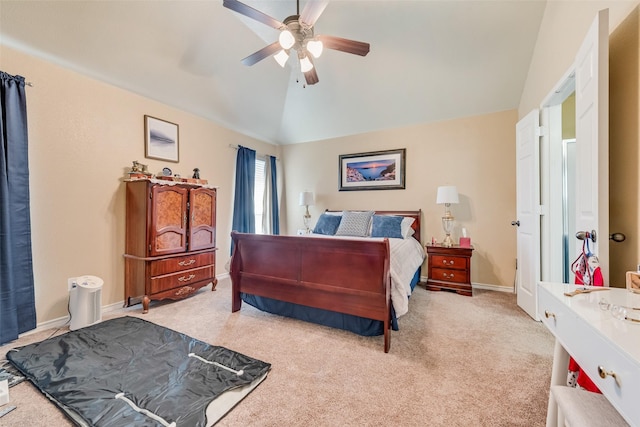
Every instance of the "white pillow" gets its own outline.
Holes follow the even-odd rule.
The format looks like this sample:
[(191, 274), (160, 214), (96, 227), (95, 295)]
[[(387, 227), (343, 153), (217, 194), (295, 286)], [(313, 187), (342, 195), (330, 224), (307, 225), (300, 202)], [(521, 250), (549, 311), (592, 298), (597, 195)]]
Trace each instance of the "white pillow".
[(366, 237), (369, 233), (371, 225), (371, 221), (374, 213), (373, 211), (360, 212), (348, 211), (344, 211), (338, 228), (335, 235), (338, 236), (343, 236)]
[(403, 238), (404, 239), (405, 239), (411, 236), (415, 233), (415, 230), (411, 227), (414, 222), (415, 222), (415, 218), (407, 217), (403, 218), (403, 219), (401, 223), (401, 234)]

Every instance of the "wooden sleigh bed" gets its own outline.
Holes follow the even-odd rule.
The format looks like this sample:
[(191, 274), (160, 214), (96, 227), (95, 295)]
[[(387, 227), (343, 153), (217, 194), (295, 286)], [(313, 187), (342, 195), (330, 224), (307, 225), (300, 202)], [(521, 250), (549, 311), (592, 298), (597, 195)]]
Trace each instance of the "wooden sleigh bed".
[[(262, 235), (231, 232), (234, 249), (230, 266), (230, 273), (232, 284), (232, 312), (239, 311), (243, 300), (263, 309), (253, 301), (264, 299), (287, 307), (285, 311), (266, 309), (271, 312), (286, 315), (290, 306), (311, 310), (311, 315), (306, 310), (303, 317), (291, 316), (318, 323), (339, 327), (333, 323), (323, 323), (327, 313), (353, 317), (357, 320), (369, 320), (380, 323), (384, 339), (384, 351), (388, 353), (390, 346), (390, 329), (394, 314), (392, 303), (391, 254), (389, 238), (342, 238), (299, 236)], [(421, 211), (376, 211), (374, 215), (387, 215), (414, 218), (411, 228), (415, 231), (409, 238), (420, 241), (420, 221)], [(411, 290), (419, 278), (420, 266), (413, 275)], [(358, 333), (357, 329), (343, 328)]]

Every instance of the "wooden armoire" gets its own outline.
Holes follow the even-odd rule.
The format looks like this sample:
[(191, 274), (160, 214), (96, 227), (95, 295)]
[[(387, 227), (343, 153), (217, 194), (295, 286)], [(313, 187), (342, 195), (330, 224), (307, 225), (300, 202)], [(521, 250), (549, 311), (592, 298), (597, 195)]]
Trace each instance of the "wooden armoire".
[(126, 181), (126, 229), (125, 260), (125, 307), (142, 302), (144, 313), (148, 312), (150, 300), (185, 298), (212, 282), (212, 291), (216, 288), (215, 267), (216, 235), (216, 188), (181, 183), (165, 182), (153, 179)]

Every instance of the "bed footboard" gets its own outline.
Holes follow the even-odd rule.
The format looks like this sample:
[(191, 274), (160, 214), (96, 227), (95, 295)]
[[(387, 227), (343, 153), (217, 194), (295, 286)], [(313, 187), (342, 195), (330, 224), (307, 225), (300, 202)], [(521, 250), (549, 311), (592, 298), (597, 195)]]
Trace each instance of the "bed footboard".
[(391, 308), (389, 263), (390, 253), (388, 240), (378, 241), (369, 241), (306, 237), (300, 236), (261, 235), (231, 232), (234, 250), (231, 262), (230, 273), (232, 284), (232, 312), (240, 310), (242, 302), (240, 294), (245, 293), (312, 307), (383, 321), (384, 325), (384, 350), (388, 353), (390, 346), (390, 328)]

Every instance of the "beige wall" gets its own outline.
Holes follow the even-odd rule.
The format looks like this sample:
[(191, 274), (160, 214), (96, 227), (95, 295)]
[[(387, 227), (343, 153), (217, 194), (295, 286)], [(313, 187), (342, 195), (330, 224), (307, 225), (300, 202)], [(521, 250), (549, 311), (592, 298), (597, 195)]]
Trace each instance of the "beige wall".
[(576, 130), (575, 121), (576, 123), (575, 102), (575, 91), (562, 103), (562, 139), (575, 139)]
[(640, 161), (640, 135), (638, 122), (640, 115), (640, 69), (639, 65), (640, 51), (640, 12), (637, 7), (617, 28), (610, 36), (610, 193), (610, 232), (623, 232), (627, 237), (624, 242), (610, 244), (611, 271), (619, 285), (625, 283), (624, 272), (635, 270), (640, 260), (640, 240), (638, 239), (640, 227), (640, 179), (638, 165)]
[[(151, 172), (157, 173), (165, 166), (184, 176), (190, 176), (194, 167), (200, 167), (202, 177), (218, 187), (217, 239), (218, 247), (216, 274), (226, 273), (223, 266), (229, 257), (233, 183), (236, 151), (229, 148), (229, 144), (249, 146), (265, 154), (278, 155), (278, 147), (243, 136), (196, 116), (100, 82), (0, 45), (1, 70), (24, 76), (35, 85), (27, 88), (32, 233), (36, 304), (38, 323), (62, 317), (67, 313), (67, 278), (87, 274), (104, 278), (103, 304), (108, 305), (123, 301), (125, 210), (125, 194), (122, 179), (134, 159), (147, 164)], [(144, 158), (144, 115), (150, 115), (179, 124), (180, 160), (177, 164)]]
[[(517, 112), (512, 110), (480, 116), (358, 135), (317, 142), (284, 146), (283, 150), (286, 199), (294, 202), (287, 204), (288, 232), (293, 233), (302, 226), (303, 208), (297, 205), (298, 193), (304, 190), (315, 191), (316, 205), (310, 208), (313, 225), (324, 209), (396, 209), (409, 210), (422, 209), (422, 242), (429, 242), (432, 236), (441, 241), (444, 236), (440, 219), (444, 212), (443, 206), (435, 204), (437, 187), (441, 185), (456, 185), (460, 195), (460, 204), (452, 206), (452, 213), (457, 220), (453, 236), (457, 241), (462, 227), (467, 229), (475, 249), (472, 260), (472, 283), (512, 288), (515, 274), (515, 229), (509, 224), (515, 218), (515, 127)], [(406, 148), (406, 190), (338, 191), (338, 155), (392, 149)]]
[(568, 0), (548, 0), (531, 61), (529, 71), (522, 94), (519, 107), (519, 118), (523, 117), (534, 108), (539, 108), (541, 103), (572, 65), (576, 53), (598, 11), (604, 9), (609, 8), (609, 27), (612, 32), (619, 24), (640, 2), (639, 0), (578, 1)]

